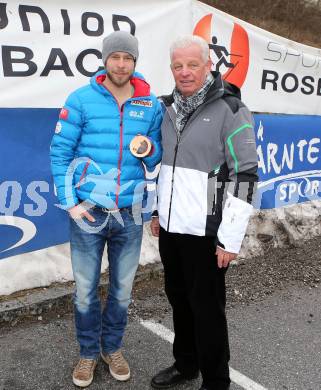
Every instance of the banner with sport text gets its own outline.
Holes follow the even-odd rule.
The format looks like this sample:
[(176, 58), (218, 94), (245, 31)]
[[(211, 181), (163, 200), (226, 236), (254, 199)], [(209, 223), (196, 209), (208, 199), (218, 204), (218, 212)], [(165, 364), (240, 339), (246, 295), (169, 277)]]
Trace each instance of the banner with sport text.
[(215, 69), (220, 71), (225, 79), (241, 88), (243, 100), (253, 112), (310, 115), (321, 115), (321, 50), (291, 41), (256, 27), (201, 3), (193, 3), (194, 34), (201, 36), (208, 42), (211, 50), (211, 56)]
[(157, 95), (170, 93), (174, 86), (170, 69), (169, 46), (178, 35), (189, 33), (200, 35), (208, 41), (214, 69), (220, 70), (226, 80), (241, 87), (243, 100), (255, 114), (255, 129), (259, 162), (260, 181), (256, 207), (266, 209), (315, 199), (319, 194), (321, 164), (320, 160), (321, 66), (320, 50), (293, 42), (265, 31), (194, 0), (163, 0), (143, 1), (117, 0), (85, 2), (81, 0), (31, 0), (25, 1), (12, 0), (0, 3), (0, 25), (1, 39), (0, 62), (0, 238), (0, 259), (53, 246), (68, 241), (68, 227), (66, 213), (57, 207), (49, 160), (49, 148), (60, 110), (69, 93), (89, 82), (89, 78), (102, 68), (101, 55), (101, 40), (112, 31), (122, 29), (130, 32), (138, 37), (140, 48), (137, 70), (143, 74)]
[(255, 207), (263, 209), (275, 208), (321, 198), (321, 160), (320, 156), (321, 136), (321, 50), (297, 43), (263, 30), (206, 5), (193, 2), (193, 18), (194, 22), (193, 33), (202, 37), (209, 43), (211, 57), (214, 69), (220, 72), (225, 80), (238, 86), (241, 90), (243, 100), (254, 114), (259, 166), (259, 183)]

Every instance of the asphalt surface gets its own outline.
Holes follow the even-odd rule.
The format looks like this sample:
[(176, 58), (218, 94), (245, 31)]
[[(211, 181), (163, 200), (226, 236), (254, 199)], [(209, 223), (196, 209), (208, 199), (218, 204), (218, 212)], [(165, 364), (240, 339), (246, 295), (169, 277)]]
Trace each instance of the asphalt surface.
[[(234, 379), (230, 390), (321, 390), (321, 294), (320, 290), (321, 270), (321, 236), (311, 240), (284, 248), (273, 248), (273, 242), (266, 240), (266, 250), (264, 255), (230, 267), (227, 273), (227, 306), (231, 351), (231, 373)], [(76, 389), (71, 380), (73, 367), (78, 359), (78, 347), (76, 342), (70, 301), (72, 286), (68, 285), (18, 293), (10, 297), (0, 297), (0, 303), (3, 310), (1, 316), (4, 321), (0, 322), (0, 390), (61, 390)], [(100, 361), (90, 390), (121, 389), (126, 390), (130, 389), (141, 390), (150, 389), (150, 379), (156, 372), (172, 363), (171, 344), (143, 326), (140, 321), (148, 320), (172, 330), (171, 311), (163, 289), (162, 273), (158, 265), (143, 270), (141, 277), (138, 272), (134, 289), (133, 300), (129, 312), (129, 322), (124, 342), (124, 353), (130, 363), (132, 374), (130, 381), (123, 383), (116, 382), (110, 375), (106, 366)], [(179, 390), (200, 389), (200, 379), (178, 387)], [(15, 311), (11, 309), (24, 303), (24, 308)]]
[[(292, 286), (275, 292), (263, 299), (245, 304), (237, 304), (227, 310), (229, 324), (231, 351), (231, 367), (267, 389), (284, 390), (321, 390), (321, 384), (321, 296), (319, 287)], [(72, 314), (66, 314), (58, 318), (56, 313), (52, 316), (45, 316), (19, 323), (14, 326), (3, 326), (0, 330), (0, 390), (62, 390), (77, 389), (71, 382), (71, 375), (73, 367), (78, 358), (78, 347), (74, 337), (74, 330)], [(141, 325), (140, 319), (149, 319), (172, 330), (171, 313), (166, 298), (162, 292), (162, 280), (156, 280), (139, 285), (135, 292), (124, 344), (124, 352), (131, 366), (132, 376), (129, 382), (123, 383), (116, 382), (110, 375), (103, 361), (99, 363), (91, 390), (119, 389), (126, 390), (130, 389), (141, 390), (150, 389), (150, 379), (153, 374), (172, 363), (171, 344)], [(199, 389), (201, 381), (197, 380), (187, 384), (176, 387), (180, 390)], [(242, 387), (233, 383), (230, 390), (255, 389), (249, 385)]]

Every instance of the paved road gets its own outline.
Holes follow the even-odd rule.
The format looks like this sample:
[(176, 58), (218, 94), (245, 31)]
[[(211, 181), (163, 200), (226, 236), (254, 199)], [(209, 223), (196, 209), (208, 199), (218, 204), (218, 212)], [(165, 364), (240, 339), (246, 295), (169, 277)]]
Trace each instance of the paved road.
[[(232, 360), (230, 365), (236, 372), (235, 380), (240, 384), (233, 383), (231, 390), (247, 389), (252, 390), (264, 389), (277, 390), (321, 390), (321, 295), (319, 287), (315, 289), (292, 287), (287, 290), (269, 297), (264, 301), (246, 306), (239, 306), (228, 310)], [(73, 365), (77, 358), (78, 349), (74, 337), (72, 315), (67, 315), (61, 318), (39, 321), (35, 323), (24, 323), (12, 328), (0, 328), (0, 390), (64, 390), (75, 389), (70, 380)], [(130, 319), (125, 341), (125, 353), (131, 365), (132, 377), (128, 383), (118, 383), (112, 379), (103, 363), (99, 362), (94, 382), (90, 387), (91, 390), (130, 390), (141, 390), (150, 389), (149, 383), (150, 377), (160, 369), (171, 363), (171, 344), (142, 325), (136, 316)], [(172, 326), (169, 313), (164, 313), (148, 319), (171, 330)], [(195, 381), (187, 385), (178, 386), (178, 390), (198, 390), (200, 381)], [(153, 306), (153, 296), (145, 304)], [(159, 304), (158, 296), (154, 303)]]

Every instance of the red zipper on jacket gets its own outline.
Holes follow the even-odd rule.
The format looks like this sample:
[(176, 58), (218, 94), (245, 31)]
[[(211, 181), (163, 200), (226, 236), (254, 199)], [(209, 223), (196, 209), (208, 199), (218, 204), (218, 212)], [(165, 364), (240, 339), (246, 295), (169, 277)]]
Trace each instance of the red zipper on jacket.
[[(120, 189), (120, 185), (121, 165), (122, 161), (123, 143), (123, 113), (124, 105), (128, 99), (122, 104), (122, 106), (119, 105), (118, 101), (109, 89), (103, 84), (103, 80), (98, 84), (103, 86), (111, 95), (115, 100), (117, 104), (119, 110), (120, 116), (120, 145), (119, 149), (118, 170), (117, 183), (116, 194), (116, 198), (115, 200), (117, 208), (118, 206), (119, 197)], [(139, 97), (143, 97), (144, 95), (141, 96), (140, 94), (136, 95), (136, 87), (133, 83), (135, 91), (133, 97), (131, 98)], [(148, 92), (144, 91), (146, 96), (147, 96), (151, 93), (148, 89)]]
[(124, 103), (120, 106), (118, 101), (116, 98), (108, 88), (102, 83), (99, 85), (102, 85), (110, 94), (115, 100), (119, 110), (120, 116), (120, 143), (119, 150), (118, 169), (117, 180), (116, 197), (115, 201), (117, 208), (118, 206), (119, 197), (120, 185), (121, 165), (122, 160), (122, 156), (123, 136), (123, 113)]
[(88, 168), (90, 164), (90, 159), (88, 159), (82, 172), (82, 174), (78, 182), (75, 186), (75, 188), (79, 188), (83, 183), (82, 183), (84, 179)]
[(119, 150), (118, 169), (117, 183), (116, 196), (116, 204), (118, 208), (119, 193), (120, 189), (120, 184), (121, 164), (122, 160), (123, 144), (123, 112), (124, 104), (120, 107), (117, 100), (116, 101), (117, 103), (119, 108), (120, 114), (120, 143)]

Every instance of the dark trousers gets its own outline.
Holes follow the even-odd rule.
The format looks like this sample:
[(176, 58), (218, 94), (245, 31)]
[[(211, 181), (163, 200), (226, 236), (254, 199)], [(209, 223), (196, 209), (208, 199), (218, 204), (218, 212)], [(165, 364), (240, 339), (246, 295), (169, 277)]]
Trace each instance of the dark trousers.
[(228, 362), (230, 357), (227, 324), (225, 310), (226, 295), (225, 290), (225, 275), (226, 269), (218, 269), (215, 252), (215, 239), (211, 237), (203, 237), (185, 234), (170, 233), (161, 228), (159, 239), (159, 246), (161, 258), (164, 266), (165, 278), (165, 290), (173, 311), (173, 319), (175, 336), (173, 347), (176, 368), (184, 375), (191, 376), (200, 370), (203, 378), (203, 383), (209, 390), (228, 390), (230, 382)]

